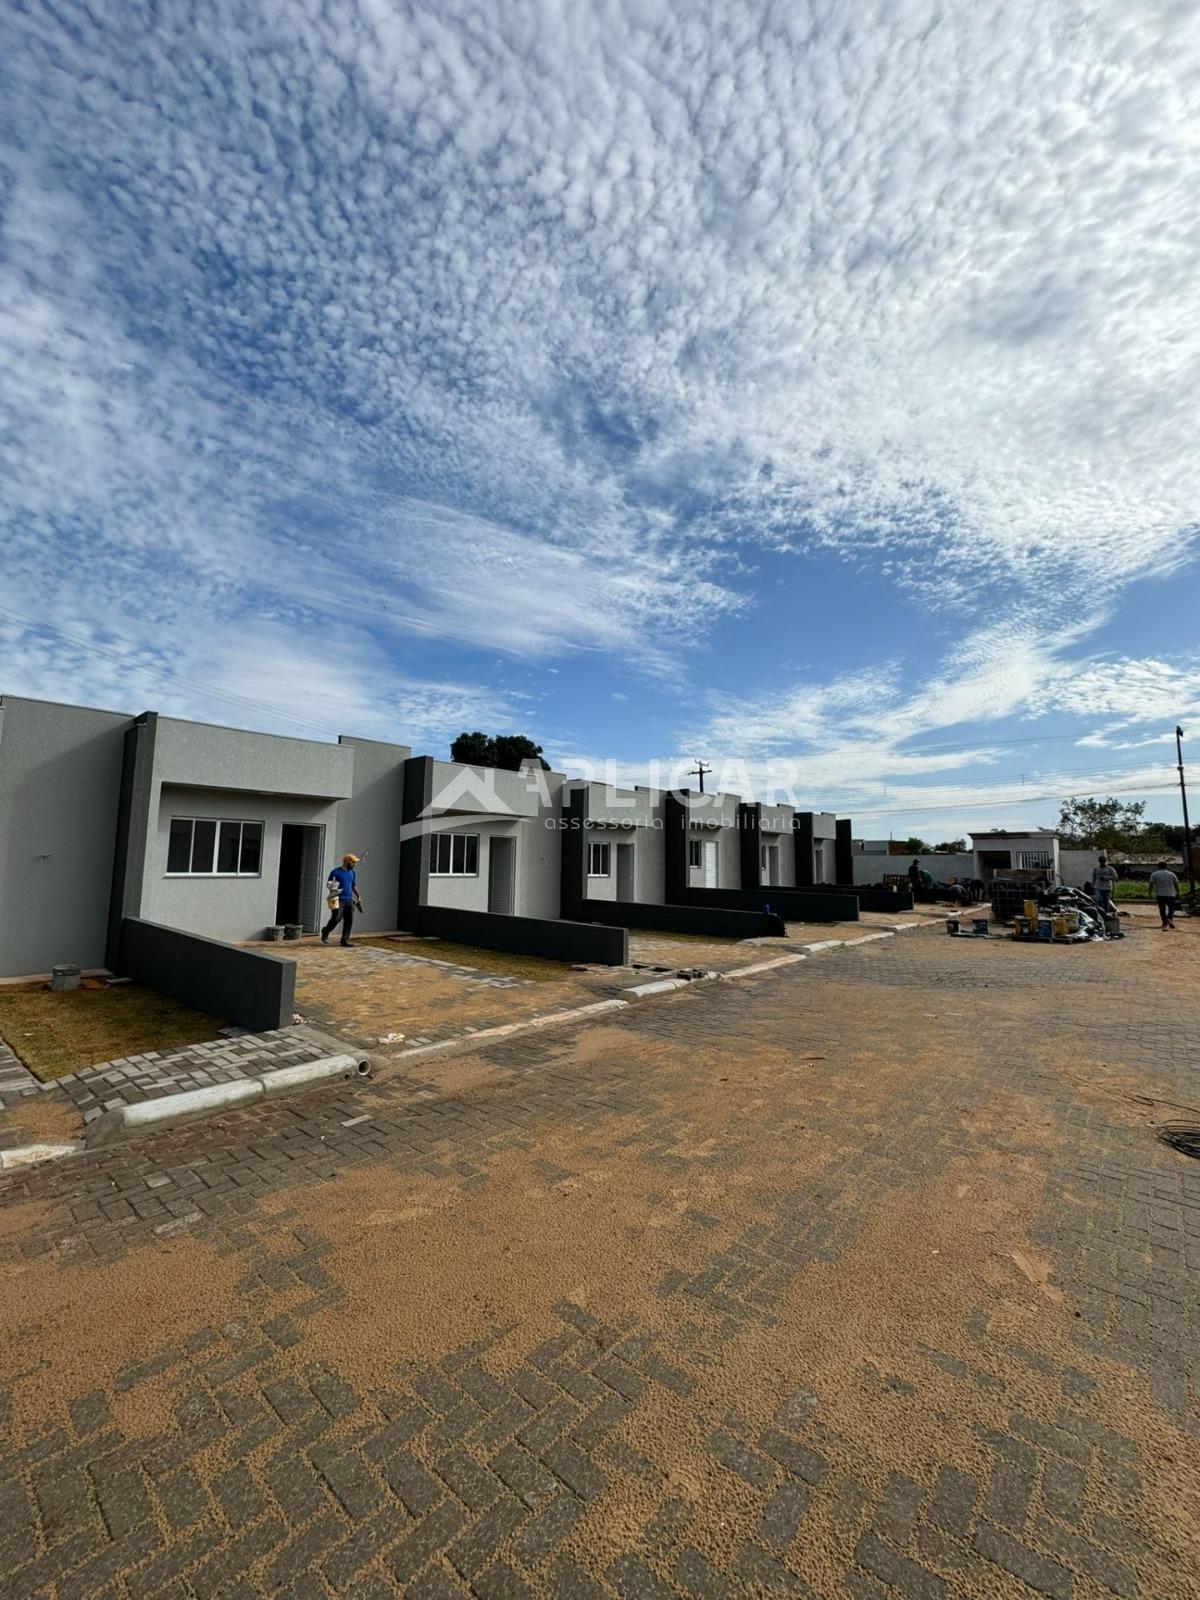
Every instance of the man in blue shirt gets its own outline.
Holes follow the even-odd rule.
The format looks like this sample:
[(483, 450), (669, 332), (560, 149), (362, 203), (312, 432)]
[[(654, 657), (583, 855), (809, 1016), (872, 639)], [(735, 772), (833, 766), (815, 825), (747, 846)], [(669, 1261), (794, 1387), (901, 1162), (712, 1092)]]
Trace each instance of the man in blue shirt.
[(331, 870), (327, 887), (333, 913), (321, 934), (321, 943), (327, 944), (331, 933), (340, 921), (342, 930), (340, 943), (344, 948), (351, 944), (351, 932), (355, 910), (363, 909), (357, 885), (355, 868), (359, 860), (356, 855), (349, 853), (342, 858), (342, 865)]

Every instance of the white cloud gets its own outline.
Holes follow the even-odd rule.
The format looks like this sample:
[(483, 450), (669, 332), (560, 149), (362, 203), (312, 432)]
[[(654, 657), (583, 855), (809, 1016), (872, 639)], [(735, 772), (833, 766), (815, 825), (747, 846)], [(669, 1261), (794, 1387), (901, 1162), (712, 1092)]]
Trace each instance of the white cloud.
[[(705, 13), (654, 0), (483, 9), (466, 0), (424, 8), (398, 0), (231, 7), (216, 17), (167, 0), (150, 28), (67, 1), (53, 12), (8, 11), (1, 36), (0, 256), (0, 507), (9, 598), (61, 627), (136, 619), (129, 643), (151, 664), (194, 631), (192, 662), (214, 676), (199, 636), (320, 633), (349, 583), (356, 620), (408, 659), (436, 639), (534, 658), (576, 649), (622, 655), (656, 675), (748, 597), (739, 546), (828, 551), (979, 617), (997, 596), (1084, 632), (1126, 582), (1185, 560), (1200, 498), (1194, 423), (1200, 296), (1194, 261), (1200, 131), (1189, 96), (1200, 69), (1200, 35), (1190, 6), (1114, 0), (1089, 5), (867, 0), (850, 8), (737, 0)], [(882, 717), (887, 740), (1046, 702), (1062, 673), (1031, 633), (911, 695), (888, 668), (783, 695), (747, 728), (758, 741), (840, 725), (862, 746)], [(331, 692), (359, 724), (389, 704), (368, 672), (348, 668)], [(1077, 708), (1122, 716), (1114, 674), (1076, 684)], [(68, 658), (50, 651), (46, 683)]]

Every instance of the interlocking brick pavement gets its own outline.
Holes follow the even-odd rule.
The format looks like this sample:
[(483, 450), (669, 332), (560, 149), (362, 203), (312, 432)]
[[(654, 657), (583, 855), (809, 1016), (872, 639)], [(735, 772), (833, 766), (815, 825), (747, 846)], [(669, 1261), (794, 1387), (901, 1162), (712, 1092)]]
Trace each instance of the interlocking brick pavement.
[[(694, 990), (610, 1022), (601, 1038), (512, 1040), (483, 1053), (504, 1078), (490, 1094), (435, 1096), (408, 1078), (273, 1105), (9, 1181), (0, 1200), (50, 1208), (0, 1244), (0, 1266), (19, 1287), (22, 1263), (107, 1268), (186, 1229), (241, 1265), (235, 1313), (73, 1393), (0, 1455), (0, 1587), (7, 1596), (415, 1596), (714, 1597), (746, 1595), (1162, 1597), (1200, 1594), (1186, 1532), (1197, 1489), (1196, 1309), (1187, 1274), (1200, 1263), (1200, 1170), (1156, 1143), (1138, 1092), (1188, 1105), (1200, 1034), (1186, 986), (1156, 982), (1152, 947), (981, 949), (928, 934), (871, 945), (739, 986)], [(394, 1368), (386, 1386), (366, 1386), (308, 1349), (312, 1323), (370, 1288), (347, 1277), (304, 1197), (369, 1170), (433, 1181), (453, 1213), (501, 1188), (511, 1160), (548, 1207), (617, 1149), (647, 1175), (646, 1221), (678, 1191), (679, 1263), (644, 1282), (635, 1229), (621, 1291), (580, 1304), (573, 1280), (545, 1284), (551, 1328), (517, 1322)], [(905, 1303), (899, 1337), (846, 1363), (840, 1393), (827, 1362), (790, 1355), (789, 1323), (895, 1206), (960, 1170), (964, 1157), (999, 1172), (999, 1194), (1032, 1173), (1036, 1200), (1030, 1249), (1047, 1263), (1045, 1281), (1027, 1291), (1070, 1334), (1054, 1339), (989, 1292), (1000, 1266), (985, 1257), (961, 1309)], [(127, 1435), (113, 1422), (122, 1395), (166, 1381), (175, 1416), (150, 1436)], [(819, 1144), (782, 1187), (757, 1187), (768, 1153), (805, 1133)], [(705, 1115), (687, 1085), (741, 1074), (746, 1087)], [(772, 1400), (751, 1370), (737, 1383), (744, 1351), (779, 1348)], [(1150, 1425), (1135, 1429), (1119, 1398), (1133, 1384), (1149, 1392)], [(827, 1297), (824, 1323), (853, 1343), (852, 1312)], [(917, 1463), (895, 1424), (941, 1441)], [(807, 1092), (784, 1097), (788, 1074)]]

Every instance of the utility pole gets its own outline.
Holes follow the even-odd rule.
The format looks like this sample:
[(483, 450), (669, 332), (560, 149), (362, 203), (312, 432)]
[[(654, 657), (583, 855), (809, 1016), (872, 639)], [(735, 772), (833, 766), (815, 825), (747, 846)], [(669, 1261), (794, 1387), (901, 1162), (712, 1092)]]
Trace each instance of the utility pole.
[(1181, 726), (1177, 726), (1175, 732), (1177, 747), (1177, 765), (1181, 794), (1183, 819), (1185, 861), (1189, 886), (1188, 895), (1188, 906), (1191, 913), (1196, 914), (1196, 890), (1192, 859), (1192, 839), (1189, 819), (1185, 775), (1182, 754), (1182, 741), (1183, 731)]
[(697, 776), (699, 780), (699, 793), (704, 794), (704, 781), (705, 775), (713, 770), (711, 766), (698, 759), (696, 767), (689, 771), (688, 776)]

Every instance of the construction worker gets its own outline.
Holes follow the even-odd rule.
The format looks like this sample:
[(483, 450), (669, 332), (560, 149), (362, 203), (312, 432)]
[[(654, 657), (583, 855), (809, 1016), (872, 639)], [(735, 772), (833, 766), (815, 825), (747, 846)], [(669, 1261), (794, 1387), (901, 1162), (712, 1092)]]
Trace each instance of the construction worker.
[(328, 900), (333, 913), (321, 934), (321, 944), (327, 944), (331, 933), (340, 921), (342, 929), (340, 942), (343, 948), (350, 945), (355, 909), (362, 911), (363, 907), (358, 888), (355, 868), (360, 858), (352, 853), (347, 853), (342, 859), (341, 865), (331, 870), (327, 886)]
[(1106, 855), (1101, 853), (1092, 874), (1091, 882), (1093, 895), (1105, 916), (1113, 912), (1113, 897), (1114, 887), (1118, 880), (1118, 873), (1108, 864)]
[(1179, 880), (1175, 873), (1171, 871), (1166, 862), (1162, 862), (1156, 870), (1150, 874), (1149, 885), (1156, 898), (1163, 930), (1175, 930), (1174, 918), (1178, 898)]

